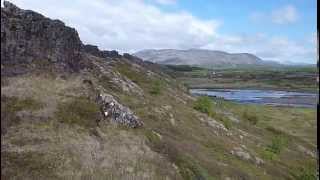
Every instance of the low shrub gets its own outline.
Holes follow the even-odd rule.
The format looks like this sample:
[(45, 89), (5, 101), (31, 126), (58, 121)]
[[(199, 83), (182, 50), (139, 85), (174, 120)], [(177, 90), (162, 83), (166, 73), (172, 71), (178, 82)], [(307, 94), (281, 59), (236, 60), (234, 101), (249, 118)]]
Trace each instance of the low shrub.
[(196, 110), (200, 111), (200, 112), (208, 114), (209, 116), (213, 116), (214, 115), (213, 108), (212, 99), (211, 101), (210, 97), (206, 96), (202, 96), (198, 98), (195, 102), (193, 108)]
[(274, 152), (268, 151), (266, 148), (263, 152), (262, 157), (265, 159), (272, 160), (276, 159), (277, 155), (278, 154), (272, 153)]
[(288, 139), (285, 137), (281, 135), (277, 135), (279, 136), (275, 136), (272, 140), (272, 144), (267, 147), (267, 150), (276, 154), (279, 154), (288, 144)]

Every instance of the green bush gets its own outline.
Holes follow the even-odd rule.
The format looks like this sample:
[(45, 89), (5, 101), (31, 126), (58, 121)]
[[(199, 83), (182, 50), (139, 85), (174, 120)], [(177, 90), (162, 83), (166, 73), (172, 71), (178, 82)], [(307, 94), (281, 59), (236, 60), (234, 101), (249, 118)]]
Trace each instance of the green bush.
[(285, 137), (281, 135), (279, 135), (275, 136), (272, 140), (272, 143), (267, 147), (267, 151), (271, 152), (275, 154), (279, 154), (287, 145), (288, 143), (288, 139)]
[(68, 102), (64, 103), (58, 105), (58, 109), (56, 113), (56, 116), (59, 121), (63, 123), (72, 124), (76, 124), (80, 126), (87, 127), (91, 127), (95, 126), (98, 118), (99, 112), (99, 108), (97, 104), (85, 98), (81, 97), (78, 98)]
[(272, 152), (267, 150), (266, 148), (263, 152), (262, 157), (265, 159), (273, 160), (278, 156), (276, 154)]
[(209, 116), (213, 116), (214, 115), (213, 111), (213, 107), (212, 100), (211, 101), (210, 97), (206, 96), (202, 96), (198, 98), (194, 104), (193, 108), (203, 113), (205, 113), (209, 115)]

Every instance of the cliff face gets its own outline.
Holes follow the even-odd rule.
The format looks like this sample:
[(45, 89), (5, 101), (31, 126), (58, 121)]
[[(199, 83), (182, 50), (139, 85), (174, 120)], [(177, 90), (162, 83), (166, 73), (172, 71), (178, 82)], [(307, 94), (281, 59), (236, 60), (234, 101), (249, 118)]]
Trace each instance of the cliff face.
[[(29, 65), (33, 62), (42, 64), (48, 62), (54, 63), (64, 68), (70, 68), (71, 70), (75, 70), (79, 69), (79, 61), (82, 44), (77, 32), (74, 28), (67, 27), (64, 23), (58, 20), (52, 20), (30, 10), (23, 10), (10, 3), (5, 0), (4, 6), (1, 10), (1, 65), (6, 67), (2, 73), (3, 74), (18, 74), (27, 71)], [(15, 65), (21, 68), (13, 69), (9, 67)]]

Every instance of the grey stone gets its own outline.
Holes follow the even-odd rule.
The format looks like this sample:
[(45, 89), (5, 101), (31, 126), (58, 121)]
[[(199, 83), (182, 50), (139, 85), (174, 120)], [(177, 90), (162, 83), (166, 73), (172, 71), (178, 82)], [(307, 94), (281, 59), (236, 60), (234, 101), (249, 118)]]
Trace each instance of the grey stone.
[(143, 126), (143, 122), (136, 116), (133, 113), (129, 108), (124, 106), (117, 101), (112, 95), (103, 93), (100, 93), (97, 99), (97, 101), (100, 105), (101, 106), (101, 110), (105, 118), (111, 118), (112, 121), (117, 123), (123, 125), (127, 126), (131, 128), (135, 128)]
[(24, 10), (7, 1), (4, 1), (4, 7), (1, 8), (1, 65), (5, 67), (2, 73), (11, 75), (25, 73), (32, 67), (38, 64), (45, 64), (49, 63), (56, 64), (57, 67), (72, 71), (77, 71), (80, 67), (81, 51), (82, 43), (75, 28), (68, 27), (62, 22), (58, 20), (54, 20), (47, 18), (40, 14), (29, 10)]

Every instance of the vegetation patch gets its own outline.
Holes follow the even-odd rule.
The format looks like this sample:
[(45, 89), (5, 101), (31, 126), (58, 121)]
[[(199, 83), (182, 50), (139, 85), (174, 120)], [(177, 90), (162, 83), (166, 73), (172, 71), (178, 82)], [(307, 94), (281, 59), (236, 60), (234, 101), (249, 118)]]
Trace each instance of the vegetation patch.
[(211, 101), (210, 97), (206, 96), (202, 96), (198, 98), (194, 104), (193, 108), (196, 110), (201, 111), (199, 112), (205, 113), (210, 116), (213, 116), (213, 108), (212, 99)]
[(277, 156), (278, 155), (280, 154), (282, 150), (288, 146), (288, 138), (283, 135), (277, 135), (273, 137), (272, 140), (271, 144), (266, 147), (264, 154), (263, 154), (266, 159), (274, 160)]
[(103, 75), (99, 78), (99, 84), (100, 84), (106, 89), (113, 91), (120, 91), (118, 90), (122, 88), (117, 87), (113, 82), (112, 84), (112, 80), (109, 76)]
[(158, 95), (161, 94), (162, 91), (164, 87), (164, 82), (160, 80), (154, 80), (152, 83), (151, 87), (150, 94), (154, 95)]
[(18, 112), (24, 110), (30, 111), (34, 111), (38, 110), (42, 108), (42, 104), (34, 99), (29, 97), (24, 99), (20, 99), (17, 97), (13, 97), (1, 96), (1, 131), (4, 132), (6, 131), (6, 128), (19, 123), (20, 122), (20, 118), (15, 114)]
[(7, 112), (17, 112), (23, 110), (28, 110), (32, 111), (40, 109), (42, 106), (42, 104), (34, 99), (29, 97), (24, 99), (20, 99), (16, 97), (12, 97), (2, 96), (1, 98), (1, 102), (3, 102), (4, 107)]
[(226, 118), (228, 117), (224, 117), (221, 119), (219, 120), (222, 121), (223, 125), (228, 129), (231, 129), (232, 125), (232, 121), (231, 123), (230, 119)]
[(31, 179), (58, 179), (58, 176), (54, 172), (60, 165), (56, 163), (59, 159), (58, 156), (52, 156), (52, 154), (48, 155), (47, 152), (39, 153), (41, 152), (19, 152), (21, 153), (13, 152), (2, 152), (0, 156), (4, 159), (1, 159), (1, 165), (4, 165), (2, 169), (1, 176), (5, 179), (28, 179), (27, 176)]
[(142, 73), (134, 70), (130, 68), (130, 66), (125, 64), (121, 64), (117, 66), (116, 65), (116, 70), (120, 73), (128, 78), (135, 83), (138, 83), (136, 84), (141, 85), (147, 83), (147, 80), (145, 74)]
[(88, 99), (83, 97), (79, 97), (71, 101), (64, 103), (59, 104), (57, 109), (56, 116), (59, 121), (63, 123), (71, 124), (71, 125), (75, 124), (80, 126), (89, 128), (97, 125), (97, 121), (99, 117), (99, 108), (97, 104), (92, 101)]
[(242, 115), (243, 119), (247, 120), (250, 124), (255, 125), (257, 124), (259, 120), (257, 114), (256, 116), (255, 112), (249, 112), (246, 108), (246, 111), (245, 109)]
[(316, 180), (317, 178), (317, 172), (315, 167), (314, 166), (312, 167), (309, 166), (305, 167), (300, 168), (299, 172), (298, 170), (298, 175), (296, 177), (297, 180)]
[(272, 139), (272, 143), (267, 147), (267, 150), (276, 154), (279, 154), (286, 146), (287, 148), (288, 143), (288, 139), (284, 136), (282, 135), (278, 135), (276, 136)]

